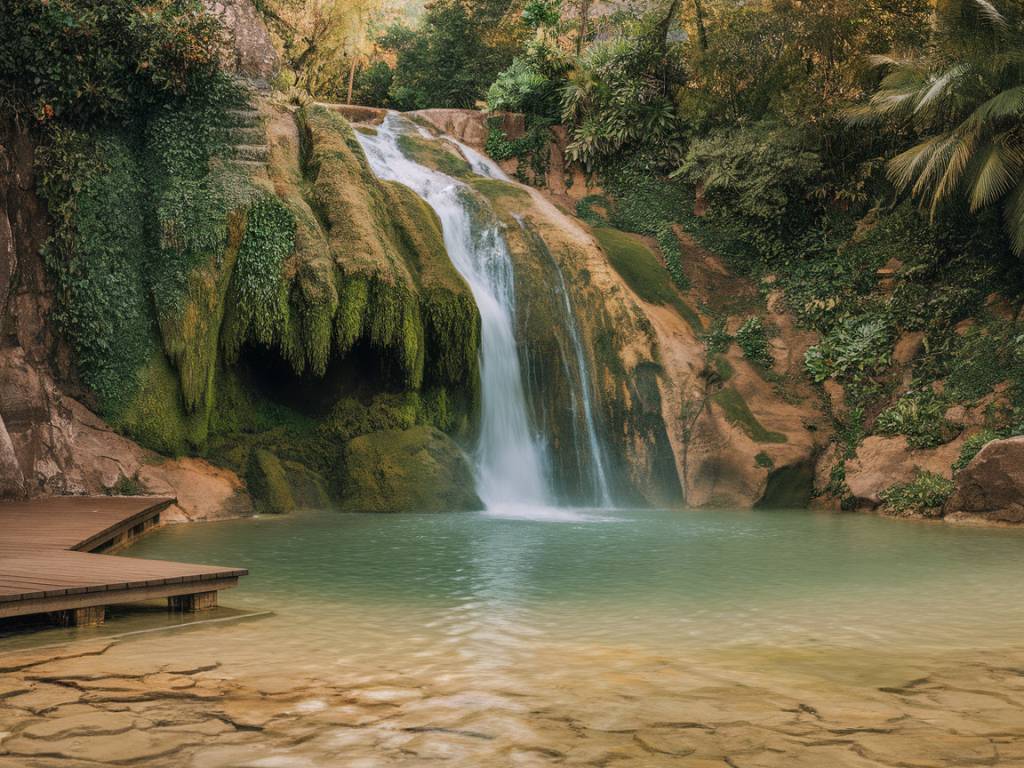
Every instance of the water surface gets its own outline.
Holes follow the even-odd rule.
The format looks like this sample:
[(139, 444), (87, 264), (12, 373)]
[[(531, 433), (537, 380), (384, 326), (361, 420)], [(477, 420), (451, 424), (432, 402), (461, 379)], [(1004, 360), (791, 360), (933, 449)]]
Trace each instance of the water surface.
[(159, 529), (128, 551), (130, 555), (250, 567), (252, 573), (207, 616), (270, 610), (271, 618), (194, 626), (138, 635), (109, 646), (103, 637), (168, 621), (158, 607), (123, 615), (100, 629), (54, 630), (33, 640), (95, 639), (40, 661), (6, 656), (8, 696), (0, 696), (0, 764), (78, 768), (81, 759), (168, 768), (373, 768), (380, 766), (685, 766), (689, 768), (959, 768), (965, 764), (1024, 768), (1024, 576), (1022, 531), (967, 529), (856, 516), (792, 512), (584, 510), (503, 507), (500, 514), (358, 515), (318, 512)]

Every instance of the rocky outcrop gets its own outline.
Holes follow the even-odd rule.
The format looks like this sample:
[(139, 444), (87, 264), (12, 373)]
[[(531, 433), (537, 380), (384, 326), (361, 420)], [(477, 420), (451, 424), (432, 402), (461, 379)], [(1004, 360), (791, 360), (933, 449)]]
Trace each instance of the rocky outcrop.
[(75, 383), (69, 352), (52, 329), (48, 314), (54, 301), (40, 252), (48, 236), (46, 210), (35, 191), (33, 142), (25, 128), (7, 124), (0, 133), (0, 309), (3, 319), (0, 341), (0, 497), (70, 494), (145, 493), (179, 497), (179, 503), (165, 515), (165, 519), (201, 519), (250, 513), (251, 504), (237, 475), (197, 460), (168, 461), (119, 434), (81, 402), (82, 389)]
[(221, 20), (230, 38), (233, 54), (227, 63), (228, 69), (243, 77), (266, 81), (272, 80), (280, 66), (280, 58), (273, 44), (268, 31), (254, 3), (250, 0), (203, 0), (207, 10)]
[(432, 427), (422, 426), (406, 430), (393, 430), (360, 436), (350, 441), (345, 448), (342, 509), (355, 512), (430, 512), (476, 510), (483, 506), (473, 490), (474, 484), (472, 473), (465, 456), (447, 435)]
[(954, 491), (944, 508), (945, 517), (956, 519), (970, 518), (999, 523), (1024, 523), (1024, 437), (1014, 437), (1009, 439), (993, 441), (984, 446), (970, 463), (957, 474)]
[(949, 479), (953, 476), (952, 465), (960, 455), (963, 437), (933, 449), (910, 449), (905, 436), (869, 436), (859, 445), (855, 456), (845, 463), (846, 482), (853, 498), (858, 505), (874, 508), (881, 504), (883, 491), (893, 486), (912, 482), (919, 471), (929, 472)]

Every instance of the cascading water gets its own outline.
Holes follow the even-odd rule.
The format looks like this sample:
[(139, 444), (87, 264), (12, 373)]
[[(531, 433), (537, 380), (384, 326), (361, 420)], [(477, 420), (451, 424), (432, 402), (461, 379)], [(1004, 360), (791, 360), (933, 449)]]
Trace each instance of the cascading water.
[(520, 505), (549, 506), (553, 500), (547, 476), (543, 442), (531, 430), (514, 334), (514, 296), (511, 258), (497, 225), (475, 227), (467, 202), (465, 186), (446, 175), (409, 160), (400, 150), (398, 140), (403, 131), (402, 118), (390, 113), (374, 135), (357, 134), (373, 170), (380, 178), (399, 181), (413, 189), (435, 210), (441, 220), (445, 244), (453, 264), (469, 285), (481, 315), (481, 383), (482, 405), (479, 441), (476, 451), (477, 492), (489, 509)]
[[(356, 133), (373, 170), (382, 179), (398, 181), (416, 191), (434, 210), (441, 220), (445, 244), (451, 261), (469, 285), (481, 316), (481, 385), (482, 405), (479, 441), (474, 455), (478, 494), (489, 510), (554, 506), (554, 497), (546, 469), (549, 464), (544, 440), (532, 431), (515, 336), (515, 301), (512, 259), (497, 221), (481, 226), (473, 217), (472, 200), (465, 185), (447, 175), (413, 161), (402, 152), (398, 140), (403, 133), (418, 130), (424, 138), (434, 138), (396, 113), (390, 113), (373, 134)], [(585, 358), (563, 280), (561, 285), (577, 366), (597, 500), (601, 506), (611, 506), (605, 463), (594, 423)], [(496, 164), (463, 144), (449, 139), (465, 156), (475, 174), (509, 181)]]

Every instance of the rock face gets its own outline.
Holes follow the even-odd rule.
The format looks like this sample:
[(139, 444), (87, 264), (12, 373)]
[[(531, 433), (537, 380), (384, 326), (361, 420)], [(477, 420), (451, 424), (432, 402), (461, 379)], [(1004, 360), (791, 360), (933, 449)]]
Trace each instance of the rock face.
[(846, 481), (852, 495), (859, 504), (871, 508), (877, 507), (881, 502), (881, 493), (892, 486), (912, 482), (919, 469), (940, 475), (948, 479), (952, 478), (952, 465), (959, 456), (963, 441), (962, 437), (937, 448), (915, 450), (908, 447), (906, 437), (869, 436), (861, 443), (854, 458), (846, 462)]
[(204, 4), (209, 12), (221, 19), (231, 39), (234, 54), (231, 70), (244, 77), (267, 81), (271, 80), (279, 69), (280, 61), (267, 29), (255, 6), (251, 0), (204, 0)]
[(32, 141), (26, 132), (8, 124), (0, 129), (0, 312), (3, 318), (3, 334), (0, 338), (0, 498), (57, 494), (148, 493), (177, 496), (180, 503), (166, 514), (171, 519), (200, 519), (251, 513), (251, 504), (238, 477), (197, 460), (167, 461), (117, 433), (79, 400), (67, 350), (53, 332), (48, 317), (53, 298), (39, 251), (48, 236), (45, 207), (35, 193)]
[(474, 483), (472, 473), (464, 455), (447, 435), (433, 427), (421, 426), (406, 430), (393, 430), (360, 436), (350, 441), (346, 447), (344, 457), (344, 494), (341, 507), (349, 512), (428, 512), (474, 510), (482, 508), (482, 503), (473, 491)]
[(980, 518), (990, 522), (1024, 523), (1024, 437), (1014, 437), (1009, 439), (993, 441), (984, 446), (968, 466), (961, 470), (956, 479), (956, 486), (944, 509), (945, 516)]

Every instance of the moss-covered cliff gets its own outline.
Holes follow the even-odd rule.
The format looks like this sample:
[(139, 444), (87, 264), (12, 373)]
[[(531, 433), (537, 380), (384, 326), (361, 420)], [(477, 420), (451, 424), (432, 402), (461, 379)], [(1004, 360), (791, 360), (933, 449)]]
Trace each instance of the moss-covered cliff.
[[(202, 455), (245, 476), (263, 508), (276, 511), (341, 498), (346, 482), (345, 446), (357, 437), (375, 432), (430, 426), (429, 443), (471, 438), (478, 397), (479, 317), (468, 289), (447, 258), (437, 217), (409, 188), (375, 179), (347, 121), (320, 106), (294, 111), (265, 102), (253, 110), (243, 102), (196, 100), (149, 121), (140, 139), (129, 134), (57, 133), (43, 153), (41, 186), (56, 220), (46, 262), (56, 287), (56, 321), (71, 345), (77, 373), (102, 415), (120, 431), (159, 453)], [(261, 160), (239, 159), (238, 146), (266, 148)], [(463, 462), (455, 447), (441, 451), (447, 462)], [(438, 478), (464, 476), (449, 466)]]

